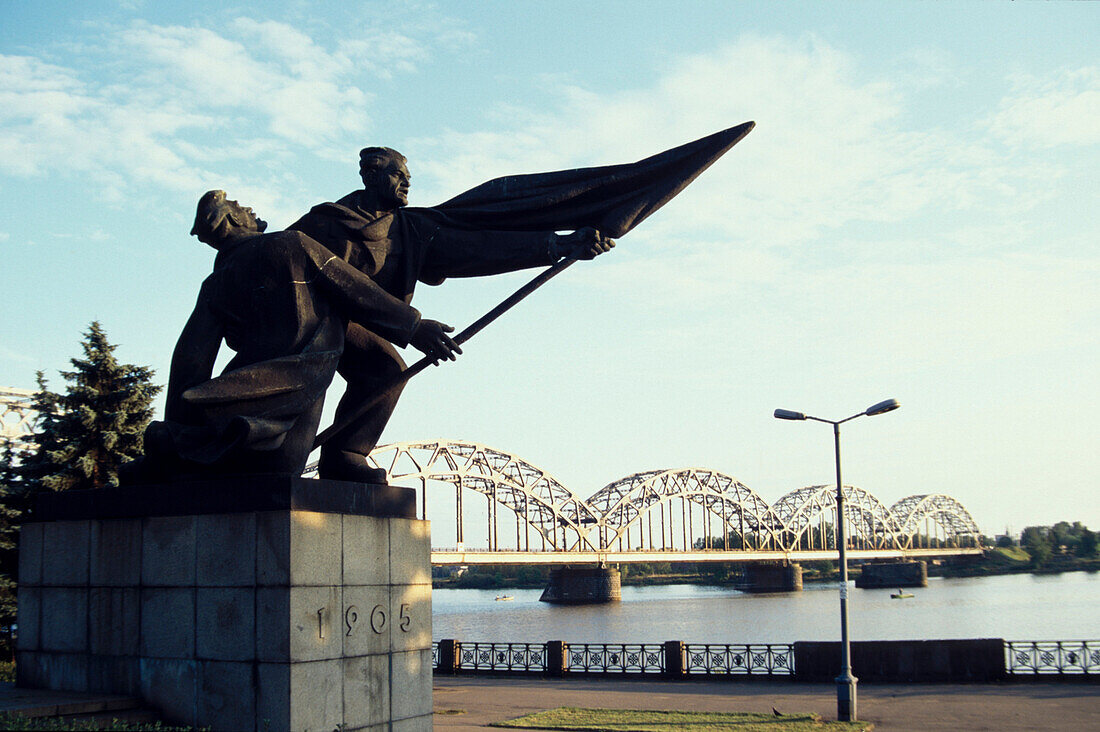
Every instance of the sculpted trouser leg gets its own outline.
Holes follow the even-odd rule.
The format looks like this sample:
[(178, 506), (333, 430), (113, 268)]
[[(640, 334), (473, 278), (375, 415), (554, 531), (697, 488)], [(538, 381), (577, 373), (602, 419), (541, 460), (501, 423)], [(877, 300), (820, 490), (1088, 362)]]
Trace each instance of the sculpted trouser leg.
[[(351, 324), (348, 329), (345, 347), (338, 371), (347, 382), (347, 388), (338, 406), (335, 419), (338, 423), (345, 414), (354, 412), (360, 404), (375, 396), (380, 385), (387, 379), (405, 369), (405, 363), (395, 348), (388, 341), (357, 325)], [(321, 478), (378, 482), (384, 478), (384, 473), (380, 474), (368, 468), (364, 459), (376, 445), (396, 405), (402, 389), (398, 387), (356, 420), (346, 430), (330, 439), (321, 449), (319, 472)]]

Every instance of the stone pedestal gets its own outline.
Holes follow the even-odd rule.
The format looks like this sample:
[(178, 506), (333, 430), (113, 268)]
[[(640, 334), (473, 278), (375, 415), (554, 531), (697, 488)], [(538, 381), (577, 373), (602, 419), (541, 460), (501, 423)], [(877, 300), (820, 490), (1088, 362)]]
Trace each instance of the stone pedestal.
[(431, 730), (432, 710), (430, 542), (428, 522), (415, 520), (412, 490), (285, 477), (252, 478), (51, 495), (42, 500), (21, 535), (17, 665), (18, 685), (67, 690), (108, 692), (140, 696), (168, 722), (222, 730)]

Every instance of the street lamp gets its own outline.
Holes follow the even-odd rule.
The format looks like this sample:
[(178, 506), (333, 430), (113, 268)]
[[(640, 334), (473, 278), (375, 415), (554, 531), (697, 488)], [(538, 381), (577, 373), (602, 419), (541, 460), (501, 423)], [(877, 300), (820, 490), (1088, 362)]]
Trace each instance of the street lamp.
[(859, 413), (838, 421), (824, 419), (784, 409), (775, 409), (774, 418), (789, 420), (813, 420), (833, 425), (835, 449), (836, 479), (836, 539), (840, 572), (841, 659), (841, 671), (837, 679), (837, 715), (839, 721), (855, 721), (857, 717), (857, 678), (852, 675), (850, 660), (850, 645), (848, 629), (848, 577), (846, 557), (846, 543), (844, 517), (844, 502), (842, 490), (839, 425), (862, 416), (873, 416), (896, 410), (900, 405), (896, 399), (889, 399), (875, 404)]

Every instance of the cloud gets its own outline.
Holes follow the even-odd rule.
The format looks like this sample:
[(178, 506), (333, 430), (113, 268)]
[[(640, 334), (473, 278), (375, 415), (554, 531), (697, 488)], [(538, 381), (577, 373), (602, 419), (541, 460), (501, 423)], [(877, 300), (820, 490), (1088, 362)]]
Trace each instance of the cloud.
[(1029, 75), (1015, 76), (1013, 93), (1002, 100), (997, 111), (984, 122), (990, 133), (1012, 146), (1039, 149), (1067, 146), (1096, 145), (1100, 140), (1100, 67), (1094, 66), (1066, 71), (1046, 78)]
[(299, 30), (282, 23), (238, 18), (228, 27), (237, 37), (227, 37), (206, 28), (149, 25), (140, 21), (119, 33), (118, 40), (144, 61), (148, 69), (139, 75), (139, 86), (165, 101), (183, 98), (186, 107), (222, 114), (236, 110), (238, 114), (258, 114), (267, 121), (268, 132), (303, 147), (323, 147), (344, 132), (360, 132), (366, 127), (368, 95), (348, 81), (355, 69), (347, 55), (327, 51)]
[[(677, 228), (688, 222), (689, 233), (718, 231), (732, 239), (786, 246), (799, 245), (854, 221), (893, 222), (934, 207), (946, 210), (979, 209), (1012, 193), (1015, 187), (1039, 177), (1039, 172), (1011, 168), (984, 145), (943, 131), (906, 127), (903, 90), (862, 73), (845, 53), (811, 37), (799, 40), (748, 36), (722, 49), (681, 58), (651, 85), (610, 95), (597, 95), (578, 87), (559, 87), (560, 106), (549, 110), (502, 109), (493, 117), (513, 121), (494, 132), (463, 133), (451, 131), (412, 143), (423, 155), (412, 162), (430, 178), (428, 195), (443, 199), (490, 177), (521, 172), (631, 161), (751, 118), (759, 124), (749, 136), (668, 207), (676, 212)], [(663, 217), (659, 213), (646, 228), (654, 231)]]
[(176, 192), (202, 191), (211, 180), (226, 188), (254, 175), (257, 166), (275, 183), (288, 182), (282, 165), (305, 149), (323, 158), (361, 138), (370, 125), (370, 79), (412, 72), (429, 56), (431, 41), (456, 44), (453, 27), (356, 26), (316, 41), (298, 26), (238, 16), (210, 27), (158, 25), (139, 20), (122, 27), (107, 27), (96, 44), (66, 47), (66, 65), (46, 62), (43, 56), (0, 56), (0, 172), (18, 176), (83, 175), (91, 179), (99, 199), (122, 203), (137, 186)]
[[(621, 243), (610, 265), (571, 273), (571, 280), (588, 291), (634, 294), (637, 306), (654, 310), (654, 323), (667, 322), (658, 313), (671, 301), (690, 318), (664, 337), (708, 343), (716, 324), (755, 338), (814, 338), (886, 371), (947, 364), (962, 352), (971, 360), (990, 354), (1037, 354), (1074, 338), (1096, 311), (1088, 296), (1097, 268), (1088, 258), (1036, 253), (1052, 214), (1048, 203), (1064, 198), (1053, 183), (1080, 162), (1057, 158), (1022, 162), (972, 122), (929, 128), (910, 107), (923, 90), (942, 81), (942, 64), (936, 63), (928, 79), (907, 78), (902, 84), (877, 78), (840, 50), (810, 36), (796, 40), (747, 36), (723, 48), (680, 58), (651, 84), (605, 96), (559, 83), (556, 108), (536, 110), (509, 105), (490, 112), (496, 128), (469, 133), (452, 130), (413, 142), (412, 171), (428, 179), (427, 201), (442, 200), (488, 178), (506, 174), (625, 162), (643, 157), (747, 119), (755, 119), (758, 128), (674, 200)], [(1020, 84), (999, 111), (1019, 109), (1022, 98), (1045, 107), (1084, 109), (1092, 73), (1067, 74), (1047, 96), (1023, 95)], [(783, 324), (772, 333), (759, 333), (760, 320)], [(965, 121), (981, 117), (985, 110), (964, 110)], [(1091, 133), (1077, 128), (1071, 138), (1087, 141)]]

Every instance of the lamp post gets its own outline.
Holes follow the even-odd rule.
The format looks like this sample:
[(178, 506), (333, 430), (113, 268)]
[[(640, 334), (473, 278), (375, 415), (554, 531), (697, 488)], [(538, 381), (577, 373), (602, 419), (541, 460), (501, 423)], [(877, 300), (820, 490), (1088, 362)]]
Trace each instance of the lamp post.
[(896, 399), (889, 399), (878, 403), (855, 415), (838, 421), (824, 419), (784, 409), (775, 409), (774, 418), (789, 420), (811, 420), (832, 424), (834, 433), (836, 480), (836, 500), (837, 514), (835, 531), (840, 573), (841, 662), (840, 675), (836, 678), (837, 688), (837, 715), (839, 721), (855, 721), (857, 717), (857, 678), (852, 675), (850, 660), (850, 644), (848, 628), (848, 580), (844, 515), (844, 501), (842, 489), (839, 425), (862, 416), (873, 416), (897, 409), (900, 405)]

